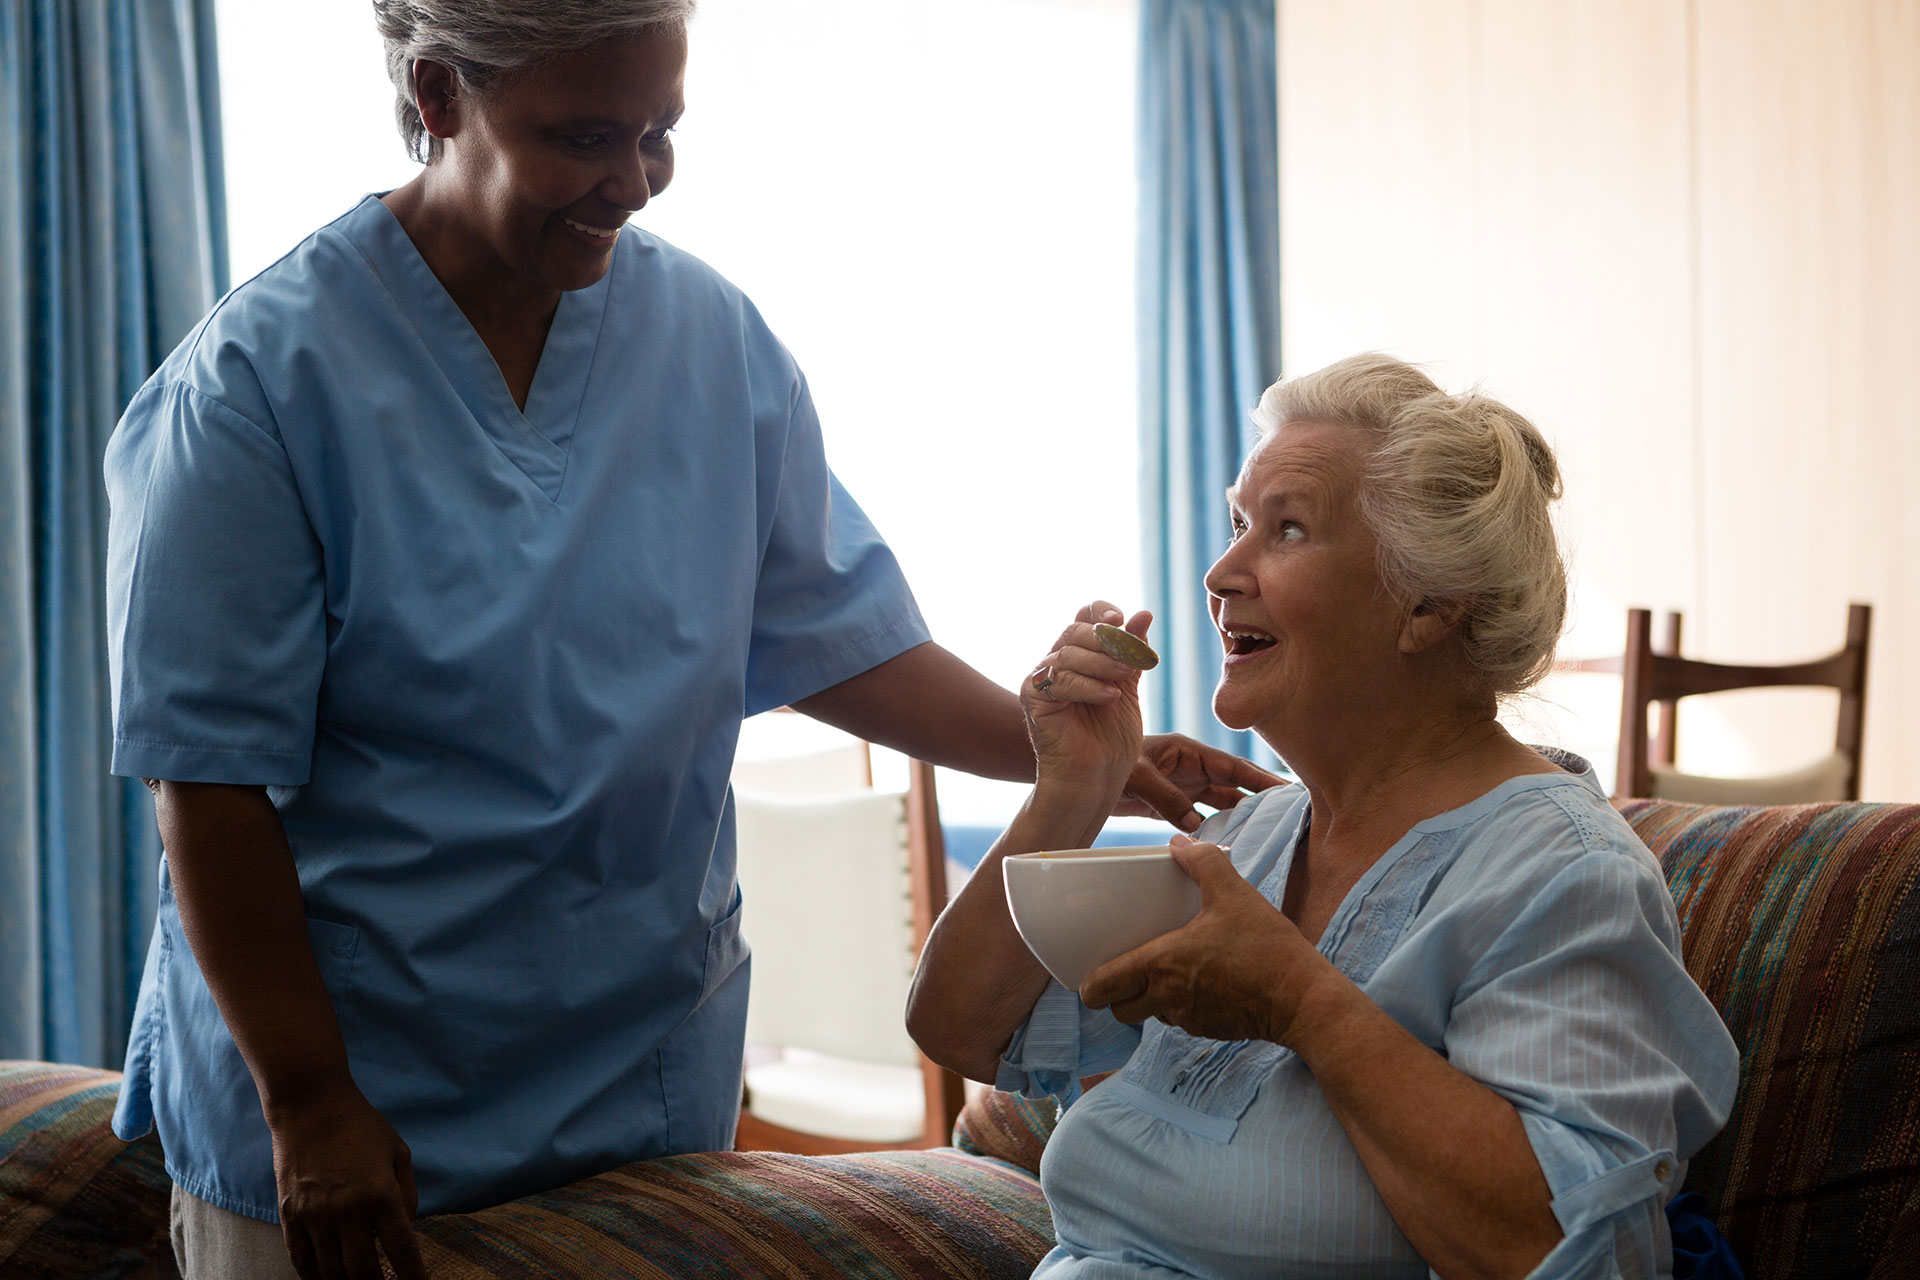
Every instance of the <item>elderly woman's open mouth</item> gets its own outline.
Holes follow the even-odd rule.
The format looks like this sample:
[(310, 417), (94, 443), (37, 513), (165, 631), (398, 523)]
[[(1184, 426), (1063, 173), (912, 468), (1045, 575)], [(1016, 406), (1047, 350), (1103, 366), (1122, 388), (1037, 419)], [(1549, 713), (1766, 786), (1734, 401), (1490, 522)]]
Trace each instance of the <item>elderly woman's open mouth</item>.
[(1221, 628), (1228, 659), (1249, 657), (1273, 647), (1276, 642), (1274, 637), (1257, 629), (1235, 626)]

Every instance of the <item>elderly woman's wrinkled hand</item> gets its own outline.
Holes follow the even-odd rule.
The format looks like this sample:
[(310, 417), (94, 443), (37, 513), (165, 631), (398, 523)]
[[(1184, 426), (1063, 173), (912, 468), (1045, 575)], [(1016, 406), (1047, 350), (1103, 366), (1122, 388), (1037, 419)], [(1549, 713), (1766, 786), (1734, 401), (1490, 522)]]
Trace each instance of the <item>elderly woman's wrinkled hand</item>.
[(1081, 999), (1091, 1008), (1108, 1008), (1123, 1021), (1136, 1024), (1151, 1016), (1195, 1035), (1222, 1040), (1257, 1039), (1290, 1045), (1302, 1006), (1315, 984), (1337, 972), (1288, 919), (1239, 874), (1221, 847), (1175, 836), (1174, 858), (1202, 890), (1202, 911), (1185, 926), (1153, 940), (1096, 969), (1081, 986)]
[[(1102, 600), (1084, 607), (1021, 688), (1021, 701), (1026, 714), (1040, 784), (1109, 792), (1116, 798), (1140, 759), (1143, 735), (1138, 689), (1140, 671), (1114, 658), (1093, 636), (1095, 623), (1119, 625), (1124, 617), (1116, 607)], [(1144, 639), (1152, 616), (1143, 610), (1126, 621), (1126, 630)]]

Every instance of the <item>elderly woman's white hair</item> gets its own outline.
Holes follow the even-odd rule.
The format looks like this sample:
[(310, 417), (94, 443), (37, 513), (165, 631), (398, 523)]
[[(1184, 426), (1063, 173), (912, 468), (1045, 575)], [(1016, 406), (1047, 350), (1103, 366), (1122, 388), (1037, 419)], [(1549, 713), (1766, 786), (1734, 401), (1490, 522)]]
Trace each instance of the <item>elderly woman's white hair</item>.
[(385, 42), (388, 71), (397, 95), (396, 116), (410, 155), (426, 164), (438, 157), (438, 141), (427, 135), (415, 101), (414, 63), (422, 58), (451, 66), (465, 86), (482, 92), (489, 83), (558, 55), (575, 52), (604, 39), (637, 35), (662, 26), (684, 24), (694, 13), (695, 0), (372, 0), (378, 28)]
[(1253, 415), (1264, 437), (1288, 422), (1309, 421), (1362, 429), (1373, 437), (1359, 508), (1378, 543), (1378, 569), (1384, 585), (1410, 609), (1422, 605), (1460, 610), (1461, 633), (1469, 659), (1495, 695), (1513, 695), (1529, 687), (1549, 671), (1566, 614), (1566, 573), (1549, 509), (1563, 491), (1554, 452), (1535, 426), (1496, 399), (1476, 394), (1447, 396), (1421, 369), (1383, 354), (1368, 352), (1269, 387)]

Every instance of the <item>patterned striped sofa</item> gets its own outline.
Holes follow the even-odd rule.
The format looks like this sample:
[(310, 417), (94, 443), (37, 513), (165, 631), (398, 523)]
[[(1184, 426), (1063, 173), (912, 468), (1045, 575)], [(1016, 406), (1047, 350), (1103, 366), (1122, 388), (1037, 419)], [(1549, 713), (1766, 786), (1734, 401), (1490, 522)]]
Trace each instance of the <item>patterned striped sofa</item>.
[[(1743, 1049), (1741, 1096), (1727, 1128), (1692, 1164), (1686, 1189), (1704, 1194), (1753, 1280), (1914, 1280), (1920, 1276), (1920, 866), (1920, 805), (1848, 804), (1739, 809), (1632, 801), (1623, 810), (1666, 868), (1683, 924), (1688, 965), (1724, 1015)], [(650, 1161), (479, 1213), (422, 1219), (419, 1230), (436, 1280), (585, 1277), (1024, 1277), (1051, 1242), (1051, 1225), (1032, 1173), (1051, 1127), (1050, 1110), (991, 1093), (969, 1105), (950, 1149), (817, 1158), (722, 1152)], [(105, 1130), (118, 1080), (112, 1073), (28, 1063), (0, 1064), (0, 1280), (173, 1276), (166, 1238), (167, 1178), (152, 1140), (122, 1145)]]

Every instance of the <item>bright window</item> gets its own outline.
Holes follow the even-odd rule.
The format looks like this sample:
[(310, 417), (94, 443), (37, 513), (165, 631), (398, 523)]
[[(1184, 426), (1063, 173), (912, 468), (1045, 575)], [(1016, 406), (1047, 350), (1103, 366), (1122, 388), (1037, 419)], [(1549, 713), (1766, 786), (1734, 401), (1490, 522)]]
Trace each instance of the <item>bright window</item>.
[[(1011, 685), (1042, 655), (1075, 608), (1098, 595), (1135, 608), (1140, 599), (1133, 280), (1136, 191), (1133, 151), (1136, 10), (1132, 0), (708, 0), (695, 22), (676, 182), (635, 221), (699, 255), (749, 293), (806, 370), (824, 423), (830, 462), (898, 552), (937, 639), (998, 681)], [(313, 0), (294, 6), (223, 0), (219, 12), (234, 280), (246, 279), (367, 192), (403, 183), (416, 171), (398, 140), (379, 39), (366, 0)], [(962, 819), (1005, 805), (1004, 792), (943, 778), (943, 807)]]

